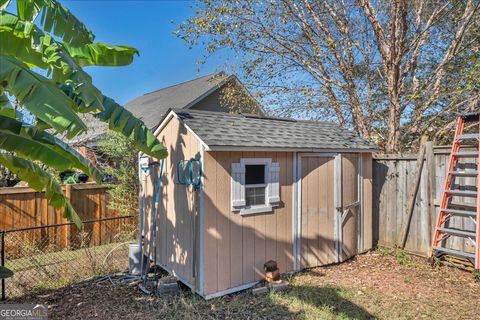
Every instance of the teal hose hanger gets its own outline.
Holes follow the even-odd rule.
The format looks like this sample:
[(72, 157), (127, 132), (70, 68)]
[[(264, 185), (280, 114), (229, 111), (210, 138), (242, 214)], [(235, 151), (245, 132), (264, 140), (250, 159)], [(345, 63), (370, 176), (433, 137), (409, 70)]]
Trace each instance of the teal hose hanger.
[[(198, 190), (201, 186), (201, 178), (203, 173), (202, 170), (202, 165), (201, 161), (193, 158), (189, 160), (180, 160), (177, 164), (177, 179), (179, 184), (184, 185), (190, 185), (195, 189), (193, 190)], [(198, 168), (196, 174), (194, 171), (194, 164)]]

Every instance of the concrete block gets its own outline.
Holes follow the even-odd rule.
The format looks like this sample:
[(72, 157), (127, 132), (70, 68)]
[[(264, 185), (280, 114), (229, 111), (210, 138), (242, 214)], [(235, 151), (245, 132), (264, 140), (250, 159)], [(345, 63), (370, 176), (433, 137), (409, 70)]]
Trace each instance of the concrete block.
[(159, 294), (173, 293), (177, 293), (179, 290), (178, 284), (175, 278), (170, 277), (167, 277), (159, 279), (157, 290)]
[(159, 283), (177, 283), (177, 278), (173, 276), (169, 275), (170, 276), (166, 276), (159, 279)]
[(289, 286), (287, 282), (279, 282), (277, 283), (270, 283), (269, 286), (271, 290), (276, 291), (284, 291), (289, 289)]
[(255, 295), (267, 294), (266, 293), (268, 292), (268, 287), (264, 286), (260, 287), (259, 287), (252, 289), (252, 293)]

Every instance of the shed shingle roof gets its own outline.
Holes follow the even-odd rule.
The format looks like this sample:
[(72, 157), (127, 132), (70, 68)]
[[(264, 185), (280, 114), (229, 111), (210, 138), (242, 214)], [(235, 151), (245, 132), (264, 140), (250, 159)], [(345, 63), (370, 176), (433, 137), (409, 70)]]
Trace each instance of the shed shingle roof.
[(363, 139), (352, 132), (334, 123), (263, 117), (253, 115), (235, 114), (194, 110), (173, 110), (186, 125), (193, 130), (204, 143), (212, 149), (216, 147), (271, 148), (302, 149), (347, 149), (370, 150), (378, 149), (375, 145)]

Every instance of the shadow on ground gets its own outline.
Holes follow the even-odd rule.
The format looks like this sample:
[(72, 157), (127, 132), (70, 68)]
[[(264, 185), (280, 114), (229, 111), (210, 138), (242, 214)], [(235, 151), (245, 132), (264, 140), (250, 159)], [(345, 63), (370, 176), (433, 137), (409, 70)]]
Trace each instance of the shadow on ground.
[(351, 301), (344, 296), (349, 294), (345, 289), (334, 287), (321, 287), (302, 285), (293, 287), (290, 291), (283, 293), (276, 293), (269, 296), (273, 303), (281, 305), (288, 304), (288, 310), (293, 317), (303, 319), (312, 319), (316, 318), (323, 319), (337, 318), (344, 319), (371, 319), (376, 318), (366, 310)]

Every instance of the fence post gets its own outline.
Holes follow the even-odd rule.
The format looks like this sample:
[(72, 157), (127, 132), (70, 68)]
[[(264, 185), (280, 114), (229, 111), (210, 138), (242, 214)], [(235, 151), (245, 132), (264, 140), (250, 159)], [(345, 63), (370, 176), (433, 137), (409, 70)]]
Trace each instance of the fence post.
[[(72, 226), (68, 225), (65, 226), (61, 228), (65, 228), (64, 229), (62, 233), (63, 237), (63, 244), (64, 248), (69, 248), (70, 242), (70, 238), (69, 240), (70, 234), (70, 230)], [(72, 194), (72, 185), (70, 184), (66, 184), (65, 187), (65, 195), (68, 201), (71, 202)], [(65, 220), (64, 222), (70, 222)]]
[(433, 234), (432, 229), (432, 225), (436, 218), (435, 197), (436, 185), (435, 183), (436, 179), (436, 175), (435, 158), (433, 148), (433, 142), (429, 141), (425, 143), (426, 153), (426, 161), (428, 176), (428, 217), (426, 222), (428, 227), (428, 235), (427, 256), (430, 256), (431, 252), (431, 247)]
[[(1, 266), (4, 267), (5, 265), (5, 233), (3, 230), (1, 233)], [(1, 300), (3, 301), (6, 299), (5, 294), (5, 278), (3, 278), (1, 279), (2, 287), (2, 295)]]
[(417, 157), (415, 174), (410, 187), (410, 191), (408, 195), (407, 201), (407, 210), (404, 217), (402, 219), (402, 223), (398, 239), (399, 248), (404, 249), (406, 244), (411, 221), (414, 209), (415, 209), (415, 201), (419, 188), (425, 155), (426, 150), (425, 145), (422, 145), (419, 152)]

